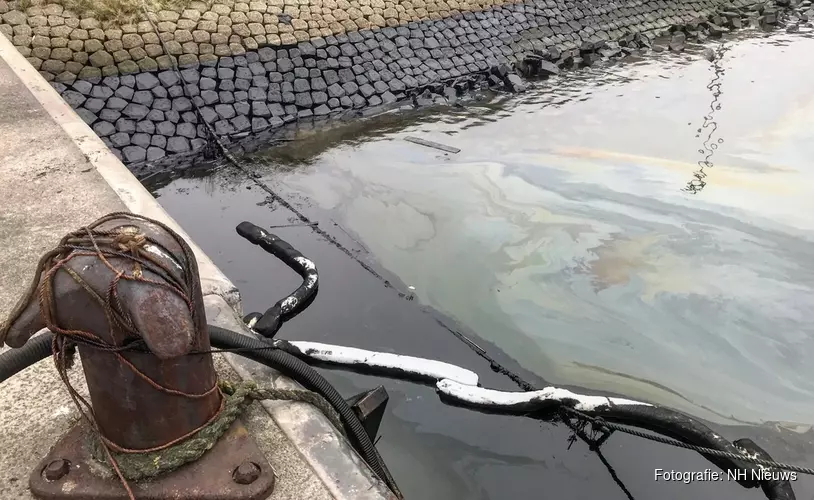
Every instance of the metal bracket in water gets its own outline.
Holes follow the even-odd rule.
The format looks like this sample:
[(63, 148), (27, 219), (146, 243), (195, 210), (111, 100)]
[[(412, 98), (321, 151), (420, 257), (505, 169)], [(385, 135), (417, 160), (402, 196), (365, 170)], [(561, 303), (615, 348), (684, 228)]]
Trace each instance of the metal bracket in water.
[(347, 399), (347, 401), (362, 423), (369, 437), (375, 441), (385, 411), (389, 396), (385, 388), (381, 385), (373, 389), (361, 393)]
[[(152, 480), (130, 483), (135, 497), (139, 500), (258, 500), (267, 498), (274, 488), (275, 474), (264, 455), (241, 422), (237, 419), (215, 445), (198, 460)], [(99, 463), (92, 457), (88, 441), (90, 437), (88, 427), (82, 422), (67, 433), (30, 475), (29, 485), (32, 494), (38, 498), (53, 500), (127, 500), (128, 496), (119, 479), (112, 472), (101, 468)]]

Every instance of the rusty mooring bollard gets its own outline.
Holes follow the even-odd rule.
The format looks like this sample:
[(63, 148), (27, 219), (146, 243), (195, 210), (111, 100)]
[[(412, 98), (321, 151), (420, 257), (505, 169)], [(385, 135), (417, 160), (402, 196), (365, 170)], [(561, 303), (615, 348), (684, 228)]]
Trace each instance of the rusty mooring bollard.
[[(121, 213), (109, 215), (63, 238), (59, 247), (41, 262), (36, 285), (16, 309), (5, 332), (0, 332), (0, 341), (19, 348), (37, 331), (48, 326), (67, 349), (74, 341), (78, 347), (93, 409), (92, 418), (109, 450), (124, 453), (148, 452), (180, 441), (217, 417), (223, 403), (211, 354), (193, 354), (211, 350), (195, 256), (184, 240), (164, 225), (139, 216)], [(143, 498), (210, 498), (199, 488), (211, 489), (211, 498), (264, 498), (273, 485), (273, 473), (260, 474), (260, 469), (272, 469), (238, 420), (232, 425), (230, 439), (221, 438), (201, 459), (137, 488)], [(76, 428), (68, 433), (31, 476), (31, 491), (40, 498), (95, 498), (114, 490), (126, 493), (119, 480), (103, 479), (89, 473), (88, 430)], [(259, 468), (252, 485), (236, 484), (230, 472), (246, 461)], [(79, 486), (63, 491), (57, 480), (68, 474), (65, 464), (75, 464), (69, 476)]]

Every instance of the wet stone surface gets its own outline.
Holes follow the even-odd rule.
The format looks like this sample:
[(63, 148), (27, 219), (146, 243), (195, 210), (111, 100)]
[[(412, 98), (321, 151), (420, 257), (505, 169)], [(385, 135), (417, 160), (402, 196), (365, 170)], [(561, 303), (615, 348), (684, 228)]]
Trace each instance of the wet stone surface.
[[(778, 10), (750, 1), (689, 0), (568, 3), (551, 0), (529, 0), (485, 10), (379, 29), (367, 29), (283, 45), (267, 46), (241, 54), (192, 60), (179, 74), (170, 69), (142, 72), (134, 75), (95, 77), (53, 84), (66, 100), (120, 158), (130, 165), (167, 155), (191, 152), (207, 143), (207, 123), (225, 140), (282, 126), (295, 121), (359, 115), (364, 108), (379, 109), (401, 103), (431, 104), (441, 97), (446, 103), (462, 92), (487, 85), (510, 91), (523, 91), (526, 85), (518, 74), (540, 76), (556, 74), (561, 67), (586, 65), (603, 57), (616, 57), (652, 45), (653, 37), (678, 26), (699, 37), (714, 36), (744, 21), (764, 25), (777, 22)], [(142, 37), (122, 36), (121, 43), (133, 49), (143, 45)], [(668, 48), (681, 51), (686, 40), (684, 33), (676, 33)], [(137, 145), (132, 138), (135, 133), (142, 134)]]

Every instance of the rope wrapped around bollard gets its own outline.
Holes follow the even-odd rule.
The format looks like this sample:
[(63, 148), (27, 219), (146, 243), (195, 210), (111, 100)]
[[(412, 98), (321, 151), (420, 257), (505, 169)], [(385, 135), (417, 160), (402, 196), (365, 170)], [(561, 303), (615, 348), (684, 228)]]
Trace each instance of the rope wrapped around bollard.
[[(224, 406), (217, 418), (188, 438), (172, 446), (160, 450), (140, 453), (112, 453), (120, 471), (126, 480), (138, 481), (155, 477), (174, 470), (188, 463), (196, 461), (215, 445), (220, 438), (254, 400), (279, 400), (304, 402), (312, 405), (319, 409), (339, 432), (344, 434), (343, 427), (339, 414), (324, 397), (312, 391), (296, 389), (283, 389), (259, 386), (254, 381), (231, 382), (220, 380), (219, 387), (224, 396)], [(94, 457), (101, 462), (111, 465), (108, 461), (101, 441), (97, 440), (94, 444)]]

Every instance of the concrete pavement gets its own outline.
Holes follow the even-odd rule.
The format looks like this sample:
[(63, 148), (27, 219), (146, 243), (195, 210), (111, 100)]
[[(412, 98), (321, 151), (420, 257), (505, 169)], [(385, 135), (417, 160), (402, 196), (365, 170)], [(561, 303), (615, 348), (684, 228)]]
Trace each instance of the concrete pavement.
[[(5, 319), (29, 283), (38, 259), (65, 234), (110, 212), (128, 210), (167, 222), (190, 242), (199, 264), (208, 317), (216, 324), (234, 329), (239, 327), (240, 295), (232, 283), (188, 237), (151, 196), (5, 37), (0, 36), (0, 318)], [(243, 418), (278, 474), (273, 499), (383, 498), (384, 492), (345, 441), (333, 430), (321, 414), (301, 403), (276, 402), (273, 413), (256, 404)], [(5, 382), (0, 389), (0, 498), (31, 499), (27, 485), (30, 471), (64, 432), (79, 418), (50, 361), (46, 359)], [(221, 378), (233, 379), (239, 375), (223, 357), (215, 359)], [(71, 375), (78, 389), (84, 387), (80, 368), (74, 368)], [(329, 451), (330, 463), (320, 462), (319, 448)], [(281, 376), (269, 383), (291, 384)], [(367, 491), (359, 497), (354, 493), (360, 489)], [(238, 370), (246, 377), (245, 365)]]

